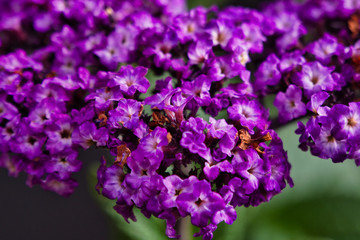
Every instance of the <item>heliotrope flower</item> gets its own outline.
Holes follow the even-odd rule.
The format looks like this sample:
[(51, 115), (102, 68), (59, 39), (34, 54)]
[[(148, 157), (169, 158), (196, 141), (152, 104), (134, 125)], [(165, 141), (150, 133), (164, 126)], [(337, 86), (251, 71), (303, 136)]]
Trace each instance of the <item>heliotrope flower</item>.
[(305, 94), (308, 98), (314, 93), (321, 91), (321, 90), (332, 91), (334, 88), (335, 83), (331, 74), (333, 70), (333, 68), (323, 66), (323, 65), (318, 62), (312, 62), (302, 65), (302, 69), (300, 73), (296, 76), (295, 83), (299, 86), (303, 87), (305, 90)]
[(145, 78), (147, 71), (145, 68), (141, 67), (134, 68), (130, 66), (125, 66), (120, 69), (118, 73), (116, 73), (108, 83), (108, 87), (111, 87), (120, 86), (121, 91), (122, 91), (127, 95), (132, 96), (134, 95), (136, 91), (138, 91), (145, 94), (150, 85), (149, 81)]
[(287, 90), (286, 93), (280, 92), (276, 95), (276, 97), (274, 101), (274, 107), (275, 105), (278, 109), (279, 115), (279, 120), (282, 122), (287, 122), (293, 119), (297, 118), (306, 114), (306, 110), (305, 105), (302, 101), (302, 93), (301, 89), (294, 85), (290, 85)]

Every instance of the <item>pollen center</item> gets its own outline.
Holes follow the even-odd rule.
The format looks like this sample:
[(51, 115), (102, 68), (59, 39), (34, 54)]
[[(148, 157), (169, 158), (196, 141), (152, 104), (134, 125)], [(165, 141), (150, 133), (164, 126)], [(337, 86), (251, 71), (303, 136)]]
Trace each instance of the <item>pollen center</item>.
[(336, 141), (336, 139), (331, 135), (330, 134), (327, 138), (327, 140), (330, 144), (330, 141), (332, 143)]
[(314, 76), (311, 80), (311, 81), (314, 85), (318, 83), (319, 82), (319, 78), (316, 76)]
[(71, 136), (71, 131), (70, 131), (66, 129), (65, 128), (62, 132), (61, 130), (60, 136), (61, 134), (61, 138), (65, 139), (69, 139)]
[(349, 118), (347, 122), (347, 125), (351, 127), (355, 127), (357, 124), (357, 123), (353, 117), (351, 118)]
[(203, 199), (202, 201), (199, 197), (197, 201), (195, 201), (195, 203), (197, 206), (201, 206), (202, 202), (203, 204)]
[(217, 40), (220, 44), (221, 43), (225, 42), (226, 36), (224, 33), (220, 32), (217, 36)]

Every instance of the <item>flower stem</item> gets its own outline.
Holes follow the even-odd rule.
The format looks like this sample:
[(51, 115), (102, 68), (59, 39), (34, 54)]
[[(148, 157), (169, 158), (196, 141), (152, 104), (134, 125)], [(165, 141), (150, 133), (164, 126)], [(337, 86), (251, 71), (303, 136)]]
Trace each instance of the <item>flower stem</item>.
[(178, 223), (178, 231), (180, 235), (181, 235), (180, 240), (191, 240), (191, 230), (190, 217), (188, 216), (184, 218), (181, 218)]

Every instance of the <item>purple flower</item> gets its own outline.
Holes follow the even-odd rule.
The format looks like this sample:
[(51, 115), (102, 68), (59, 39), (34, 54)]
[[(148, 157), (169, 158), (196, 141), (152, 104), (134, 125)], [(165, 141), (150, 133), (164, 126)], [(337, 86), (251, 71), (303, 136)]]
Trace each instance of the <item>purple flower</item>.
[(130, 187), (135, 190), (140, 186), (142, 182), (149, 179), (152, 176), (157, 174), (156, 171), (160, 166), (162, 159), (158, 158), (155, 156), (148, 156), (144, 155), (141, 151), (133, 151), (131, 155), (127, 160), (127, 164), (131, 170), (132, 170), (130, 174), (127, 175), (125, 180), (127, 184), (129, 184)]
[(114, 32), (111, 33), (107, 38), (107, 43), (106, 47), (100, 50), (96, 50), (94, 53), (99, 57), (101, 62), (107, 67), (111, 70), (116, 70), (118, 63), (123, 62), (127, 62), (129, 59), (129, 52), (135, 49), (135, 42), (134, 40), (137, 34), (137, 30), (135, 28), (127, 26), (123, 26), (119, 24)]
[(100, 146), (105, 146), (108, 140), (109, 136), (108, 130), (104, 127), (97, 129), (95, 124), (92, 122), (87, 121), (83, 123), (80, 126), (74, 130), (72, 137), (75, 144), (81, 145), (85, 150), (93, 145)]
[(227, 111), (230, 119), (237, 121), (239, 121), (241, 125), (248, 128), (250, 133), (253, 133), (253, 129), (254, 127), (258, 127), (260, 129), (266, 129), (268, 125), (267, 120), (264, 120), (267, 118), (268, 114), (261, 106), (258, 101), (252, 100), (248, 100), (244, 98), (240, 99), (234, 104), (230, 107), (229, 107)]
[(326, 64), (330, 63), (331, 59), (331, 57), (335, 55), (340, 56), (342, 55), (344, 50), (344, 46), (338, 42), (336, 38), (326, 33), (322, 38), (309, 45), (308, 44), (307, 51), (315, 55), (316, 59), (320, 61), (322, 64)]
[(216, 120), (210, 117), (209, 122), (210, 122), (209, 131), (210, 136), (214, 138), (220, 139), (219, 143), (219, 147), (221, 151), (229, 156), (233, 155), (232, 154), (231, 151), (234, 147), (236, 143), (235, 141), (236, 137), (237, 130), (236, 129), (233, 125), (228, 125), (224, 119), (218, 120)]
[(123, 96), (119, 87), (117, 86), (118, 87), (111, 88), (107, 87), (105, 88), (101, 88), (90, 94), (85, 98), (85, 102), (93, 99), (95, 100), (95, 107), (98, 112), (103, 112), (107, 111), (112, 107), (113, 101), (117, 101), (123, 98)]
[(88, 104), (88, 105), (78, 111), (77, 109), (73, 109), (71, 112), (71, 115), (74, 122), (79, 125), (84, 122), (87, 121), (89, 121), (93, 119), (95, 115), (95, 110), (93, 105), (92, 104)]
[(232, 78), (239, 75), (244, 70), (243, 65), (240, 64), (236, 62), (232, 62), (230, 58), (226, 57), (211, 57), (206, 63), (206, 68), (208, 68), (208, 75), (211, 76), (212, 81), (219, 81), (225, 78)]
[(244, 190), (242, 187), (242, 180), (238, 177), (234, 177), (229, 181), (228, 185), (224, 185), (221, 189), (220, 191), (226, 202), (229, 203), (235, 207), (236, 206), (241, 206), (246, 202), (247, 202), (249, 197), (246, 195)]
[(78, 184), (75, 180), (71, 179), (67, 179), (63, 180), (57, 178), (55, 175), (49, 174), (43, 182), (42, 180), (41, 187), (42, 185), (43, 189), (53, 191), (57, 193), (62, 196), (64, 196), (66, 197), (71, 195), (76, 187), (78, 186)]
[(205, 106), (209, 105), (210, 101), (211, 101), (209, 92), (211, 84), (210, 83), (210, 79), (205, 75), (201, 75), (191, 82), (184, 82), (183, 85), (183, 90), (185, 94), (189, 96), (193, 96), (193, 97), (200, 106)]
[(231, 205), (226, 205), (225, 209), (217, 212), (216, 213), (213, 217), (212, 222), (217, 225), (218, 224), (223, 221), (227, 224), (231, 225), (236, 219), (237, 218), (237, 214), (235, 208)]
[(75, 47), (76, 40), (77, 36), (75, 32), (70, 26), (66, 25), (64, 27), (63, 25), (62, 31), (58, 33), (54, 33), (51, 37), (51, 40), (55, 47), (59, 47), (61, 50), (62, 54), (66, 55), (70, 55)]
[(173, 175), (166, 177), (163, 182), (165, 187), (163, 192), (161, 192), (160, 197), (161, 204), (166, 208), (170, 208), (175, 207), (177, 206), (176, 201), (176, 200), (180, 194), (185, 192), (189, 192), (192, 181), (189, 180), (190, 178), (187, 180), (183, 180), (179, 177), (176, 175)]
[(263, 48), (263, 43), (266, 39), (261, 32), (261, 31), (257, 25), (253, 24), (243, 23), (240, 27), (243, 33), (244, 38), (239, 41), (239, 46), (241, 46), (248, 50), (252, 53), (257, 53), (262, 52)]
[(13, 105), (7, 102), (6, 101), (6, 94), (1, 94), (0, 92), (0, 120), (5, 119), (10, 120), (18, 114), (18, 112), (17, 108)]
[(211, 240), (213, 237), (213, 232), (217, 229), (217, 225), (213, 224), (210, 224), (204, 227), (201, 227), (199, 232), (194, 234), (194, 238), (195, 237), (203, 236), (203, 240)]
[(118, 105), (116, 109), (109, 111), (109, 121), (112, 127), (117, 128), (124, 126), (126, 128), (130, 129), (134, 129), (137, 125), (139, 121), (139, 117), (141, 114), (142, 108), (142, 104), (139, 102), (135, 100), (129, 99), (123, 99), (118, 102)]
[(350, 149), (349, 158), (354, 159), (355, 161), (356, 166), (360, 166), (360, 149), (359, 145), (355, 146), (354, 146)]
[(285, 150), (284, 152), (282, 141), (275, 132), (271, 129), (270, 133), (272, 137), (272, 140), (268, 148), (267, 148), (263, 157), (265, 161), (267, 172), (263, 179), (263, 184), (266, 191), (273, 192), (280, 192), (286, 185), (286, 181), (293, 188), (293, 182), (290, 176), (290, 170), (291, 166), (287, 160), (287, 154)]
[(202, 227), (206, 226), (211, 218), (216, 212), (225, 208), (225, 203), (221, 196), (217, 193), (212, 192), (210, 185), (207, 181), (203, 180), (197, 182), (193, 184), (193, 191), (190, 193), (181, 193), (178, 197), (176, 201), (180, 210), (183, 212), (191, 215), (191, 222), (196, 226)]
[(171, 77), (167, 77), (163, 79), (161, 79), (156, 81), (155, 86), (155, 90), (159, 92), (160, 92), (164, 89), (167, 90), (171, 90), (173, 89), (172, 84), (172, 79)]
[(129, 218), (135, 222), (137, 220), (133, 212), (133, 205), (130, 206), (125, 203), (124, 203), (121, 201), (117, 201), (116, 205), (113, 207), (116, 212), (123, 216), (126, 222), (129, 223)]
[(233, 52), (231, 56), (231, 58), (233, 62), (241, 64), (243, 66), (245, 66), (249, 61), (250, 63), (250, 58), (248, 50), (240, 46), (234, 45), (232, 50)]
[(171, 99), (176, 92), (180, 91), (180, 89), (176, 88), (178, 89), (163, 89), (161, 92), (154, 95), (148, 97), (144, 100), (144, 104), (149, 105), (153, 108), (157, 107), (160, 111), (161, 110), (170, 105), (171, 105)]
[(326, 115), (324, 107), (321, 107), (325, 101), (329, 96), (328, 92), (322, 91), (312, 95), (310, 100), (307, 104), (306, 106), (309, 111), (311, 111), (317, 115)]
[(24, 168), (24, 163), (19, 156), (15, 155), (16, 156), (10, 156), (9, 154), (0, 152), (0, 166), (8, 169), (8, 172), (9, 176), (17, 177), (19, 174)]
[(107, 168), (103, 174), (103, 187), (102, 194), (106, 197), (110, 199), (115, 199), (124, 200), (127, 204), (131, 204), (131, 200), (128, 198), (130, 197), (130, 193), (127, 189), (124, 181), (125, 177), (125, 173), (124, 173), (122, 168), (118, 165), (114, 165), (108, 168)]
[(294, 81), (297, 85), (305, 89), (305, 96), (310, 98), (312, 94), (321, 91), (321, 90), (332, 91), (335, 85), (335, 83), (331, 74), (333, 70), (333, 68), (326, 67), (322, 65), (318, 62), (311, 62), (305, 63), (302, 67), (302, 72), (298, 73)]
[(260, 66), (258, 70), (256, 71), (255, 76), (255, 81), (254, 86), (256, 90), (260, 90), (262, 93), (265, 90), (267, 85), (274, 86), (278, 84), (281, 78), (281, 74), (278, 69), (278, 66), (280, 61), (275, 54), (270, 54), (267, 58)]
[(168, 143), (168, 133), (165, 129), (160, 127), (156, 127), (150, 134), (141, 139), (138, 149), (143, 152), (146, 156), (161, 159), (163, 159), (163, 154), (162, 147), (167, 145)]
[(331, 110), (331, 114), (336, 122), (337, 123), (338, 133), (336, 134), (343, 135), (347, 135), (348, 141), (350, 144), (358, 142), (360, 139), (360, 103), (358, 102), (351, 102), (350, 104), (349, 102), (349, 107), (341, 104), (337, 104), (333, 106)]
[(209, 34), (209, 38), (212, 40), (213, 46), (219, 45), (224, 48), (225, 47), (226, 47), (230, 39), (237, 33), (232, 32), (232, 27), (233, 26), (229, 25), (229, 22), (221, 20), (214, 20), (209, 23), (209, 25), (207, 29), (207, 33)]
[(71, 147), (73, 143), (72, 134), (74, 129), (69, 116), (64, 114), (60, 114), (55, 117), (54, 116), (54, 121), (50, 124), (47, 126), (45, 131), (48, 137), (48, 141), (46, 145), (47, 149), (52, 153), (57, 153), (62, 151), (67, 148)]
[(322, 120), (322, 124), (320, 130), (319, 137), (314, 140), (314, 144), (315, 144), (311, 150), (312, 154), (319, 157), (324, 159), (331, 158), (333, 162), (340, 162), (344, 161), (347, 157), (348, 145), (346, 142), (346, 134), (337, 134), (335, 122), (334, 124), (333, 120), (328, 117), (324, 117)]
[(199, 40), (201, 41), (194, 42), (189, 48), (188, 55), (190, 64), (199, 64), (203, 63), (207, 60), (212, 49), (212, 42), (210, 41), (202, 40), (204, 41)]
[(76, 151), (70, 150), (65, 150), (67, 151), (62, 152), (52, 155), (50, 160), (45, 163), (46, 172), (48, 173), (52, 173), (57, 174), (58, 178), (61, 179), (66, 179), (70, 178), (70, 175), (72, 172), (76, 172), (80, 170), (82, 166), (82, 162), (81, 162), (77, 159), (78, 155)]
[(235, 172), (245, 179), (242, 182), (242, 187), (246, 194), (250, 194), (259, 188), (260, 184), (260, 180), (262, 179), (265, 174), (263, 167), (263, 160), (259, 156), (257, 152), (253, 149), (246, 149), (248, 150), (238, 152), (233, 158), (232, 162)]
[[(33, 129), (29, 128), (29, 122), (27, 119), (23, 119), (20, 123), (16, 132), (16, 136), (15, 141), (11, 141), (10, 143), (10, 147), (11, 151), (17, 153), (21, 153), (28, 157), (28, 158), (33, 159), (39, 156), (43, 153), (43, 147), (46, 140), (46, 138), (44, 134), (33, 131)], [(49, 144), (48, 142), (47, 145)]]
[(210, 161), (205, 162), (205, 165), (203, 169), (205, 175), (208, 180), (211, 181), (215, 180), (219, 175), (220, 171), (223, 172), (234, 173), (234, 171), (233, 167), (229, 161), (225, 160), (226, 161), (216, 162), (212, 159), (208, 160)]
[(304, 57), (301, 55), (303, 55), (302, 51), (297, 50), (287, 53), (285, 53), (283, 54), (279, 64), (279, 68), (281, 72), (288, 72), (294, 69), (296, 66), (304, 64), (306, 61)]
[(125, 66), (120, 69), (118, 73), (116, 73), (114, 77), (109, 81), (108, 85), (109, 87), (120, 86), (121, 91), (122, 91), (127, 95), (132, 96), (134, 95), (136, 91), (138, 91), (145, 94), (150, 85), (149, 81), (145, 78), (146, 72), (147, 74), (147, 69), (142, 67), (133, 68), (132, 66)]
[(210, 123), (209, 132), (212, 137), (220, 139), (233, 128), (233, 125), (228, 125), (224, 119), (216, 120), (214, 118), (210, 117), (209, 120)]
[(32, 95), (32, 97), (35, 101), (40, 102), (45, 99), (50, 98), (58, 102), (63, 101), (69, 101), (70, 99), (69, 92), (65, 89), (62, 86), (60, 82), (60, 84), (56, 84), (53, 82), (44, 82), (40, 85), (35, 85), (34, 88), (34, 92)]
[(186, 132), (183, 132), (182, 137), (180, 143), (182, 147), (189, 149), (189, 151), (195, 154), (199, 154), (202, 157), (206, 159), (210, 158), (209, 157), (209, 150), (205, 144), (204, 145), (205, 135), (203, 134), (201, 134), (188, 131), (184, 131)]
[(164, 69), (168, 69), (170, 65), (170, 61), (172, 57), (171, 51), (173, 47), (177, 44), (177, 38), (176, 33), (171, 29), (166, 30), (163, 34), (155, 36), (152, 36), (152, 39), (154, 39), (154, 41), (151, 45), (151, 46), (144, 50), (143, 53), (146, 57), (154, 56), (154, 60), (155, 66), (159, 67), (163, 67)]
[(6, 123), (5, 127), (1, 128), (0, 129), (0, 151), (5, 152), (7, 152), (9, 141), (15, 137), (19, 128), (20, 118), (20, 116), (18, 116)]
[(302, 101), (302, 93), (301, 89), (294, 85), (289, 85), (288, 89), (287, 89), (286, 93), (280, 92), (276, 95), (276, 97), (274, 101), (274, 106), (276, 106), (278, 110), (279, 114), (279, 120), (282, 122), (287, 122), (291, 120), (302, 116), (306, 114), (306, 109), (305, 105)]
[(30, 125), (34, 130), (39, 131), (43, 131), (45, 126), (52, 123), (52, 117), (57, 114), (59, 114), (63, 112), (65, 112), (65, 106), (61, 104), (57, 104), (57, 102), (52, 98), (46, 98), (37, 105), (29, 114)]
[(193, 9), (192, 9), (185, 13), (179, 15), (175, 17), (173, 24), (176, 30), (179, 39), (181, 43), (184, 43), (188, 41), (193, 39), (198, 32), (201, 31), (206, 22), (206, 19), (207, 9), (206, 9), (202, 7), (197, 7)]

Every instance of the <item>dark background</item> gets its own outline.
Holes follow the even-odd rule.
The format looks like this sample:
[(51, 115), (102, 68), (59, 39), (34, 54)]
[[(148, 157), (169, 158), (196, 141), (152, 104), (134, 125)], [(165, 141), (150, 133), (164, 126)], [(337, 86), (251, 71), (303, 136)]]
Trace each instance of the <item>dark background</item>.
[(85, 239), (89, 240), (98, 239), (109, 239), (109, 225), (108, 220), (100, 209), (93, 197), (95, 186), (89, 186), (89, 181), (87, 181), (87, 176), (91, 164), (95, 164), (95, 160), (100, 159), (102, 153), (91, 150), (80, 154), (80, 158), (85, 165), (80, 172), (73, 175), (78, 180), (79, 186), (71, 196), (66, 198), (60, 196), (52, 192), (45, 191), (38, 186), (31, 188), (25, 185), (26, 175), (22, 174), (17, 178), (8, 177), (6, 169), (0, 169), (0, 187), (1, 191), (0, 204), (0, 240), (32, 239), (43, 240)]

